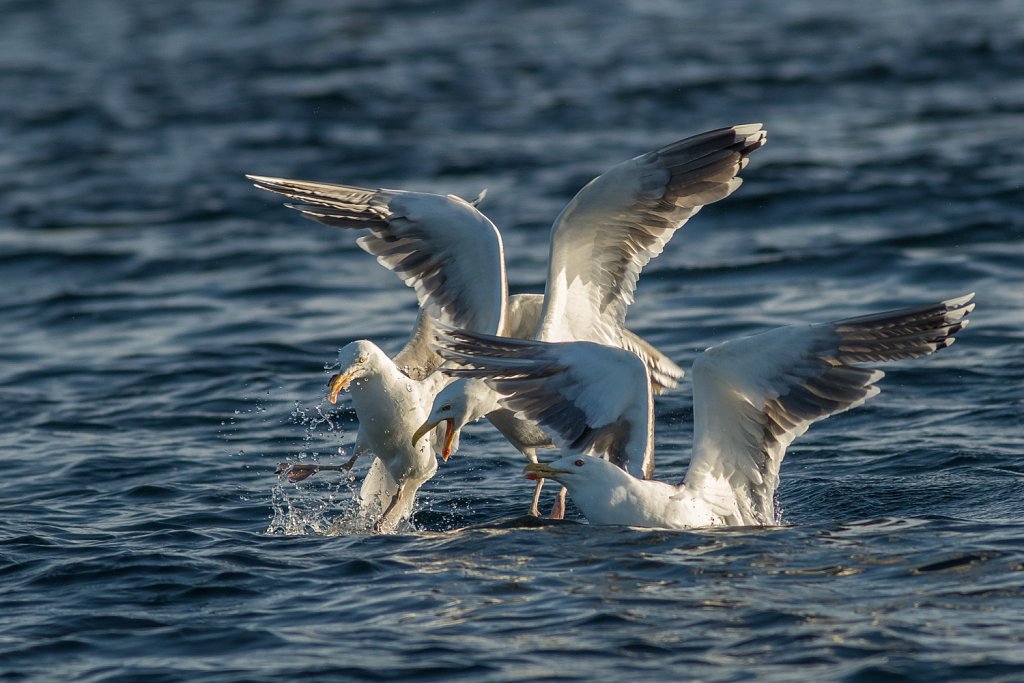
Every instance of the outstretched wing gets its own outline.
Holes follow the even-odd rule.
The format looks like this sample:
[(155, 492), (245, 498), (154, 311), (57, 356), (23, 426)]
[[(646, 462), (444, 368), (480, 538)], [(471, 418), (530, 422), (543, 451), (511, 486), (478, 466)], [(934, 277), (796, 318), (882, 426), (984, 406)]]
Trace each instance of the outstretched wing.
[(617, 346), (628, 306), (632, 303), (637, 280), (643, 267), (660, 253), (676, 231), (704, 205), (725, 198), (742, 184), (737, 175), (746, 164), (748, 155), (764, 144), (766, 134), (759, 123), (708, 131), (619, 164), (586, 185), (561, 212), (552, 229), (550, 262), (539, 338), (548, 341), (586, 340)]
[(675, 389), (684, 375), (684, 370), (662, 352), (644, 339), (627, 329), (623, 329), (621, 337), (622, 348), (632, 352), (641, 358), (647, 367), (650, 374), (652, 389), (655, 394), (660, 394), (670, 389)]
[(410, 339), (402, 349), (392, 359), (395, 366), (404, 374), (412, 379), (420, 381), (424, 380), (429, 376), (442, 364), (443, 360), (436, 352), (434, 345), (435, 323), (433, 318), (420, 308)]
[(363, 250), (377, 257), (378, 262), (395, 273), (416, 292), (421, 307), (443, 323), (483, 332), (496, 333), (502, 328), (507, 290), (502, 240), (497, 228), (474, 205), (456, 196), (382, 189), (373, 189), (306, 181), (248, 175), (258, 188), (277, 193), (303, 203), (286, 205), (307, 217), (331, 226), (368, 231), (356, 241)]
[(885, 373), (856, 366), (860, 363), (881, 362), (928, 355), (953, 343), (955, 334), (969, 324), (965, 316), (974, 308), (971, 294), (943, 302), (821, 324), (784, 327), (712, 347), (696, 358), (691, 372), (694, 384), (694, 442), (692, 459), (683, 484), (692, 494), (704, 497), (732, 524), (768, 524), (776, 522), (773, 500), (786, 447), (815, 421), (859, 405), (880, 391), (876, 384)]
[[(654, 393), (659, 394), (676, 387), (684, 375), (684, 371), (663, 352), (628, 329), (622, 330), (620, 343), (621, 347), (638, 355), (648, 368)], [(537, 330), (543, 305), (543, 294), (515, 294), (509, 296), (506, 314), (506, 328), (500, 335), (509, 337), (526, 339), (533, 338)]]
[(438, 336), (439, 353), (449, 362), (441, 369), (448, 375), (484, 379), (502, 398), (501, 405), (517, 412), (517, 416), (534, 421), (549, 434), (564, 453), (579, 453), (604, 457), (637, 477), (650, 478), (652, 471), (650, 386), (645, 365), (635, 354), (624, 350), (587, 342), (548, 343), (530, 340), (517, 340), (450, 329)]

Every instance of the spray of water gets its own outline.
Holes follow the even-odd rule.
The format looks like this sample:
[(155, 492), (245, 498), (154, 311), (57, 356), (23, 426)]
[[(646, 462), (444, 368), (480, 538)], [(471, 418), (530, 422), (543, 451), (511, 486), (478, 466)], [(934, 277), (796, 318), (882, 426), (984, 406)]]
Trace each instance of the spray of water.
[[(323, 535), (366, 532), (367, 526), (360, 513), (355, 475), (348, 472), (325, 472), (294, 482), (289, 480), (285, 472), (280, 471), (271, 491), (272, 516), (265, 533), (284, 535)], [(303, 431), (300, 448), (288, 457), (288, 462), (306, 464), (332, 464), (336, 455), (341, 463), (347, 459), (343, 446), (324, 454), (320, 449), (325, 441), (336, 443), (344, 438), (346, 432), (321, 401), (309, 408), (296, 401), (290, 415), (292, 424), (299, 425)]]

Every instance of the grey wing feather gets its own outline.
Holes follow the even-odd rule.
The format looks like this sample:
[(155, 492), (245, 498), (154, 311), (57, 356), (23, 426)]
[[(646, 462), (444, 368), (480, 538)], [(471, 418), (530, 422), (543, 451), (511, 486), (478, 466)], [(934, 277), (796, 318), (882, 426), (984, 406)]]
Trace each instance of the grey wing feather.
[(774, 523), (774, 496), (785, 449), (815, 421), (857, 406), (880, 392), (876, 384), (885, 374), (881, 371), (858, 367), (858, 363), (891, 361), (928, 355), (953, 343), (955, 334), (968, 325), (967, 315), (973, 310), (972, 294), (941, 302), (816, 325), (785, 327), (713, 347), (697, 358), (693, 367), (694, 391), (694, 453), (684, 484), (714, 492), (716, 483), (728, 482), (731, 492), (740, 492), (734, 501), (735, 524)]
[(632, 352), (643, 360), (648, 369), (653, 390), (656, 395), (677, 387), (679, 382), (684, 376), (684, 371), (666, 355), (651, 344), (628, 329), (624, 329), (622, 336), (622, 348)]
[[(651, 344), (628, 329), (623, 329), (621, 337), (621, 347), (636, 354), (643, 360), (649, 371), (653, 391), (658, 394), (676, 387), (684, 375), (684, 371), (665, 354)], [(533, 338), (539, 324), (544, 296), (537, 294), (517, 294), (509, 297), (506, 318), (506, 326), (502, 336), (525, 339)]]
[(503, 397), (500, 404), (542, 427), (564, 451), (598, 455), (639, 476), (650, 476), (653, 465), (644, 449), (649, 443), (649, 386), (644, 365), (636, 355), (623, 350), (587, 342), (549, 343), (530, 340), (517, 340), (448, 329), (438, 336), (439, 353), (448, 361), (441, 371), (452, 376), (483, 379)]
[(454, 196), (361, 187), (249, 175), (257, 187), (303, 203), (286, 205), (306, 217), (334, 227), (368, 230), (356, 241), (360, 248), (376, 257), (379, 263), (395, 273), (416, 292), (419, 304), (440, 321), (474, 330), (498, 332), (502, 324), (507, 289), (502, 241), (496, 227), (470, 203)]
[(544, 295), (534, 293), (522, 293), (509, 296), (507, 306), (504, 330), (501, 332), (501, 336), (520, 339), (532, 339), (537, 331), (543, 306)]
[(434, 348), (435, 323), (426, 311), (420, 308), (411, 338), (393, 359), (395, 366), (402, 372), (412, 379), (420, 381), (424, 380), (444, 362)]
[(758, 123), (709, 131), (674, 143), (621, 164), (594, 179), (577, 194), (556, 220), (551, 237), (551, 254), (544, 313), (538, 338), (551, 341), (586, 340), (616, 344), (642, 268), (660, 253), (676, 231), (704, 205), (725, 198), (742, 184), (737, 175), (746, 165), (748, 155), (764, 144), (766, 133)]

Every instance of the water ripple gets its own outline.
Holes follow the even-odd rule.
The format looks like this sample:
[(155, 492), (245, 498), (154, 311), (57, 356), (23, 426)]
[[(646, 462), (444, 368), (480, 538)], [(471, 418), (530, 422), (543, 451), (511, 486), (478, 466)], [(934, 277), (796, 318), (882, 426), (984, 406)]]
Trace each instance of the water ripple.
[[(10, 680), (155, 681), (404, 680), (1016, 680), (1024, 676), (1024, 464), (1024, 380), (1020, 117), (1024, 109), (1024, 31), (1014, 2), (883, 3), (804, 4), (609, 2), (442, 3), (426, 0), (328, 6), (314, 1), (44, 4), (4, 0), (0, 39), (1, 102), (0, 208), (0, 442), (6, 455), (0, 545), (0, 659)], [(396, 535), (374, 536), (360, 523), (353, 498), (363, 471), (291, 484), (273, 476), (279, 460), (342, 462), (358, 427), (350, 404), (327, 405), (323, 387), (340, 344), (372, 338), (392, 353), (401, 347), (416, 312), (415, 297), (359, 250), (350, 234), (300, 221), (243, 179), (250, 172), (473, 196), (490, 187), (484, 210), (503, 228), (514, 291), (543, 291), (549, 225), (576, 189), (608, 165), (698, 130), (749, 120), (763, 120), (772, 135), (733, 198), (702, 211), (644, 273), (628, 323), (685, 366), (706, 346), (778, 325), (817, 321), (977, 290), (978, 310), (956, 346), (935, 358), (886, 368), (882, 394), (862, 408), (815, 425), (787, 454), (779, 495), (784, 525), (769, 529), (654, 531), (598, 527), (524, 517), (532, 485), (521, 477), (522, 459), (484, 425), (467, 427), (460, 450), (423, 489), (411, 527)], [(686, 468), (692, 431), (692, 401), (687, 383), (657, 404), (658, 476), (678, 482)]]

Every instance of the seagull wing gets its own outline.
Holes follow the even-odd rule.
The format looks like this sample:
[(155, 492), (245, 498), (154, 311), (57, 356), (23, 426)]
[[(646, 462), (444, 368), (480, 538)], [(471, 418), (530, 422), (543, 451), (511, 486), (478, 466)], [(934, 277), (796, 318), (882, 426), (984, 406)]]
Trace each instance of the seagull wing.
[(882, 371), (863, 368), (856, 364), (914, 358), (930, 354), (953, 343), (955, 334), (968, 324), (966, 316), (974, 307), (972, 294), (943, 302), (821, 324), (784, 327), (710, 348), (696, 359), (691, 370), (694, 384), (694, 440), (692, 460), (682, 485), (692, 494), (705, 498), (731, 524), (775, 524), (774, 496), (786, 447), (815, 421), (859, 405), (880, 391), (875, 384), (885, 375)]
[(659, 394), (676, 387), (684, 375), (684, 370), (662, 352), (644, 339), (627, 329), (623, 329), (621, 337), (622, 348), (632, 352), (641, 358), (649, 370), (653, 393)]
[(643, 267), (660, 253), (676, 231), (704, 205), (725, 198), (742, 184), (737, 175), (746, 164), (748, 155), (764, 144), (766, 134), (759, 123), (708, 131), (619, 164), (586, 185), (567, 205), (552, 227), (550, 260), (541, 325), (536, 338), (548, 341), (586, 340), (618, 346), (627, 308), (632, 302), (637, 280)]
[(653, 470), (650, 445), (651, 437), (650, 385), (644, 364), (634, 353), (589, 342), (549, 343), (531, 340), (517, 340), (450, 329), (438, 336), (438, 350), (448, 363), (441, 370), (449, 375), (483, 379), (502, 396), (501, 403), (522, 418), (532, 420), (548, 433), (564, 453), (576, 453), (602, 456), (636, 476), (649, 478)]
[(422, 381), (428, 377), (442, 364), (443, 360), (436, 352), (433, 345), (435, 330), (434, 319), (421, 308), (417, 316), (416, 322), (409, 340), (406, 344), (392, 359), (395, 366), (405, 375), (415, 380)]
[[(621, 347), (638, 355), (648, 367), (654, 393), (659, 394), (676, 387), (684, 375), (684, 371), (663, 352), (628, 329), (623, 329), (620, 341)], [(544, 297), (539, 294), (517, 294), (509, 296), (506, 316), (506, 326), (502, 336), (524, 339), (532, 338), (535, 334), (540, 320)]]
[(302, 203), (286, 205), (307, 217), (331, 226), (368, 231), (357, 240), (358, 245), (415, 290), (421, 307), (443, 323), (474, 330), (495, 333), (502, 328), (507, 290), (502, 240), (497, 228), (472, 204), (456, 196), (382, 189), (376, 189), (249, 175), (256, 187), (283, 195)]

